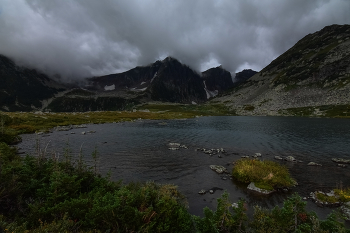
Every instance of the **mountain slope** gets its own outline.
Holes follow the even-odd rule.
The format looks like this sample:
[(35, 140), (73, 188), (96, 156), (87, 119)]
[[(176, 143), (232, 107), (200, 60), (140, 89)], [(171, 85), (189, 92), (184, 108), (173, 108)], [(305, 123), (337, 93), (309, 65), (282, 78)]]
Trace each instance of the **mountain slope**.
[(12, 60), (0, 54), (0, 109), (4, 111), (29, 111), (35, 109), (41, 108), (43, 100), (53, 97), (58, 91), (63, 90), (63, 86), (59, 85), (44, 74), (40, 73), (36, 70), (30, 69), (16, 65)]
[[(238, 114), (249, 115), (302, 115), (327, 116), (331, 114), (341, 116), (346, 116), (350, 113), (349, 109), (350, 103), (350, 25), (332, 25), (312, 34), (307, 35), (298, 42), (290, 49), (273, 61), (260, 72), (241, 85), (235, 88), (232, 92), (212, 101), (218, 103), (224, 103), (234, 109)], [(338, 108), (338, 112), (333, 111)]]

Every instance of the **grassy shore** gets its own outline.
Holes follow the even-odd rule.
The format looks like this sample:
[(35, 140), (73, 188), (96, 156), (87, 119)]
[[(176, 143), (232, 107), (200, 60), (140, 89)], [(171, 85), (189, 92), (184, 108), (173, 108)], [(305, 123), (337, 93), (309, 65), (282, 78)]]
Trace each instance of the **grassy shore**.
[(112, 111), (90, 112), (78, 112), (68, 113), (64, 112), (60, 113), (48, 112), (0, 112), (0, 126), (4, 131), (6, 125), (6, 133), (12, 135), (24, 133), (32, 133), (38, 131), (44, 131), (57, 126), (88, 124), (96, 124), (127, 121), (132, 121), (138, 119), (146, 119), (161, 120), (174, 119), (193, 118), (197, 116), (222, 115), (235, 114), (222, 105), (194, 105), (172, 104), (149, 104), (145, 105), (139, 106), (131, 111)]

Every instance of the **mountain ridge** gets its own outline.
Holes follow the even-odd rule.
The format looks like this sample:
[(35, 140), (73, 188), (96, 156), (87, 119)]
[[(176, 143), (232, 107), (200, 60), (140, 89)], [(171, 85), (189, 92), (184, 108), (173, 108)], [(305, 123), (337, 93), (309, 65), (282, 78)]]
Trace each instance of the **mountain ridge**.
[[(333, 25), (325, 27), (321, 30), (306, 36), (300, 40), (293, 46), (263, 69), (241, 85), (235, 88), (229, 93), (215, 99), (211, 103), (222, 103), (240, 115), (271, 115), (328, 116), (332, 115), (345, 116), (349, 115), (350, 93), (350, 25)], [(333, 109), (336, 108), (338, 112)]]

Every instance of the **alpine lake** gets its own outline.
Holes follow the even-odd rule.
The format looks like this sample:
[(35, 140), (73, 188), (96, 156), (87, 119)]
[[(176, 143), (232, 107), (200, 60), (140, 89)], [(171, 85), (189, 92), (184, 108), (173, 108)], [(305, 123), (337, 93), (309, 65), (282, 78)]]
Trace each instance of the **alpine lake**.
[[(110, 173), (111, 179), (116, 181), (121, 180), (125, 183), (154, 181), (158, 183), (166, 183), (175, 184), (188, 201), (189, 212), (196, 215), (203, 216), (203, 208), (207, 206), (212, 209), (216, 209), (217, 200), (226, 189), (230, 195), (230, 201), (235, 202), (242, 198), (247, 202), (249, 212), (253, 212), (253, 206), (258, 205), (269, 208), (282, 204), (286, 198), (296, 192), (302, 197), (309, 197), (310, 192), (319, 191), (328, 191), (335, 188), (350, 186), (350, 166), (340, 167), (330, 159), (335, 158), (350, 159), (350, 119), (312, 118), (288, 117), (212, 116), (177, 120), (144, 120), (140, 119), (132, 122), (109, 123), (103, 124), (89, 124), (84, 128), (74, 128), (68, 131), (53, 131), (42, 135), (30, 134), (21, 135), (23, 141), (18, 145), (20, 153), (35, 155), (39, 148), (47, 156), (54, 156), (62, 158), (66, 152), (77, 158), (80, 152), (84, 155), (84, 159), (89, 166), (93, 164), (92, 154), (95, 149), (98, 154), (98, 164), (99, 172), (104, 175)], [(292, 177), (298, 182), (297, 186), (286, 192), (278, 192), (268, 195), (263, 195), (247, 190), (247, 184), (238, 183), (226, 174), (218, 174), (210, 169), (210, 165), (222, 165), (231, 173), (233, 166), (233, 162), (244, 156), (252, 156), (256, 153), (261, 153), (263, 160), (273, 160), (288, 167)], [(307, 198), (307, 210), (314, 210), (322, 220), (335, 208), (319, 207)], [(275, 156), (287, 157), (292, 156), (301, 162), (296, 163), (283, 160), (274, 160)], [(202, 148), (209, 149), (224, 149), (225, 153), (220, 152), (209, 154), (203, 153)], [(216, 191), (212, 194), (208, 193), (202, 195), (197, 193), (203, 189)], [(310, 161), (323, 166), (306, 166)], [(171, 151), (173, 143), (183, 145)]]

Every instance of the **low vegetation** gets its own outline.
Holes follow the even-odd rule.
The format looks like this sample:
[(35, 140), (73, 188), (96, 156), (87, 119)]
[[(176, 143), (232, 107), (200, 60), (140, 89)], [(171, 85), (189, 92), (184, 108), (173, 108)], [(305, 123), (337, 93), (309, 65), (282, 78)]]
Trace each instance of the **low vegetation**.
[(340, 202), (350, 202), (350, 188), (345, 188), (347, 189), (335, 189), (333, 190), (334, 194), (334, 196), (330, 196), (323, 193), (317, 192), (316, 195), (317, 199), (323, 202), (333, 203)]
[(263, 161), (252, 159), (241, 159), (236, 162), (232, 172), (234, 178), (241, 182), (246, 183), (254, 182), (257, 187), (268, 190), (272, 190), (276, 188), (295, 186), (296, 182), (290, 175), (287, 168), (275, 162), (271, 161)]

